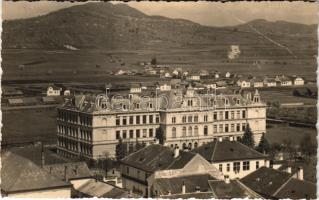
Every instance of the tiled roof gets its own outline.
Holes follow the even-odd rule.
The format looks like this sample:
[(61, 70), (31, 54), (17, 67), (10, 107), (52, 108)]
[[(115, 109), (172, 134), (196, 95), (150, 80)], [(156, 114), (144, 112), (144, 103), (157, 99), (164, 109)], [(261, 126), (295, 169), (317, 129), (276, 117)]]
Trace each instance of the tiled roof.
[(176, 158), (173, 162), (168, 168), (169, 169), (182, 169), (188, 162), (189, 164), (189, 161), (193, 159), (196, 154), (192, 152), (181, 152), (179, 157)]
[(178, 198), (184, 199), (188, 199), (192, 198), (199, 199), (210, 199), (214, 198), (214, 196), (212, 192), (204, 192), (196, 193), (197, 192), (193, 193), (179, 194), (178, 194), (166, 196), (161, 197), (161, 198), (166, 199), (180, 199)]
[(208, 182), (214, 194), (214, 198), (219, 199), (223, 199), (242, 198), (257, 198), (260, 196), (241, 185), (238, 180), (229, 180), (231, 181), (227, 184), (224, 180), (212, 180)]
[(295, 178), (292, 178), (286, 183), (284, 187), (279, 190), (279, 192), (274, 196), (277, 198), (282, 199), (286, 198), (295, 199), (316, 199), (316, 184), (310, 182), (304, 181), (299, 180)]
[(47, 171), (51, 174), (57, 177), (62, 180), (65, 178), (65, 165), (67, 168), (67, 177), (70, 181), (72, 179), (76, 179), (92, 177), (92, 174), (89, 169), (86, 163), (84, 162), (74, 162), (72, 163), (67, 163), (57, 164), (45, 165), (44, 168)]
[(208, 183), (209, 180), (215, 180), (213, 177), (208, 174), (203, 174), (199, 175), (195, 175), (179, 177), (169, 178), (159, 178), (155, 180), (154, 184), (156, 183), (160, 188), (160, 195), (168, 195), (169, 193), (173, 195), (176, 194), (181, 194), (182, 192), (182, 186), (184, 182), (186, 189), (186, 193), (192, 193), (196, 192), (196, 187), (200, 188), (200, 192), (209, 192), (211, 191), (210, 187)]
[(7, 193), (14, 192), (34, 190), (47, 189), (59, 187), (70, 187), (70, 184), (63, 181), (50, 174), (46, 171), (29, 160), (9, 151), (2, 154), (1, 159), (2, 164), (1, 175), (1, 189)]
[(172, 150), (168, 147), (157, 144), (153, 144), (155, 145), (150, 145), (128, 156), (121, 160), (121, 162), (130, 166), (150, 172), (154, 172), (158, 170), (165, 169), (172, 163), (174, 159), (173, 150)]
[(266, 156), (236, 141), (232, 141), (225, 140), (221, 141), (214, 141), (201, 146), (197, 148), (192, 150), (192, 152), (194, 152), (198, 153), (202, 156), (207, 160), (211, 162), (219, 162), (226, 161), (239, 160), (258, 159), (262, 159), (266, 158)]
[(269, 197), (273, 197), (276, 191), (292, 177), (292, 174), (273, 169), (265, 167), (262, 167), (241, 179), (241, 182), (248, 187), (254, 191), (268, 198)]

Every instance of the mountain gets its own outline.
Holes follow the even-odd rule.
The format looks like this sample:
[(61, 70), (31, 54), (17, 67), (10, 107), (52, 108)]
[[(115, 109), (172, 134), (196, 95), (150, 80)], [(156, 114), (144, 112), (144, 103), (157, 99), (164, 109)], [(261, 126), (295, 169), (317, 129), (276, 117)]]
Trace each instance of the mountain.
[[(271, 42), (255, 31), (254, 28), (267, 35), (272, 36), (277, 40), (288, 46), (294, 41), (300, 41), (300, 43), (310, 45), (316, 40), (316, 26), (304, 25), (285, 22), (270, 22), (263, 20), (256, 20), (239, 26), (218, 28), (205, 26), (183, 19), (172, 19), (160, 16), (149, 16), (139, 11), (124, 4), (114, 4), (102, 2), (95, 2), (71, 7), (56, 11), (46, 15), (27, 19), (12, 20), (3, 22), (3, 29), (2, 40), (3, 48), (22, 48), (61, 49), (68, 45), (80, 49), (91, 49), (95, 48), (108, 49), (128, 49), (185, 47), (197, 45), (222, 45), (241, 44), (248, 45), (252, 44), (256, 45), (271, 45)], [(292, 49), (299, 45), (294, 42)]]

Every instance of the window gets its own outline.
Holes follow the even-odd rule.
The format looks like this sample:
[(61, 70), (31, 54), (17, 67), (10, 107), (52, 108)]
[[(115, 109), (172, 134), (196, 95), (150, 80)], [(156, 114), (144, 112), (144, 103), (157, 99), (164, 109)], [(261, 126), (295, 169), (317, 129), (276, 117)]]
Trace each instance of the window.
[(183, 137), (186, 137), (186, 127), (183, 127), (182, 129), (182, 133)]
[(116, 139), (120, 139), (120, 131), (116, 131)]
[(122, 133), (123, 139), (126, 139), (126, 130), (123, 130)]
[(140, 124), (140, 116), (136, 116), (136, 124)]
[(188, 122), (192, 122), (192, 116), (188, 116)]
[(153, 115), (149, 115), (149, 123), (153, 123)]
[(176, 123), (176, 117), (172, 117), (172, 123)]
[(206, 126), (204, 126), (204, 136), (207, 136), (208, 134), (208, 127)]
[(259, 161), (256, 161), (256, 169), (260, 168), (259, 167)]
[(149, 137), (153, 137), (153, 129), (149, 129)]
[(208, 116), (206, 115), (204, 115), (204, 122), (207, 122), (208, 120)]
[(120, 125), (120, 118), (118, 117), (116, 117), (116, 125)]
[(194, 122), (198, 122), (198, 115), (195, 115), (194, 118)]
[(242, 112), (242, 118), (246, 118), (246, 113), (244, 109)]
[(146, 122), (147, 120), (147, 116), (145, 115), (143, 115), (143, 124), (144, 124), (148, 123)]
[(129, 131), (130, 138), (134, 138), (134, 131), (132, 130)]
[(140, 130), (138, 128), (136, 131), (136, 138), (139, 138), (140, 136)]
[(240, 162), (234, 162), (233, 165), (233, 170), (236, 174), (237, 173), (240, 171)]
[(234, 126), (236, 125), (232, 124), (231, 125), (231, 132), (234, 132), (235, 130)]
[(230, 170), (230, 165), (231, 164), (227, 163), (227, 169), (226, 169), (228, 173)]
[(228, 120), (229, 118), (229, 111), (225, 111), (225, 119)]
[(143, 137), (146, 138), (147, 136), (147, 129), (143, 129)]
[(194, 129), (194, 135), (197, 136), (198, 136), (198, 126), (195, 126)]
[(173, 127), (172, 130), (172, 138), (176, 138), (176, 127)]
[(223, 170), (223, 165), (221, 164), (219, 164), (219, 171), (222, 172)]
[(229, 105), (229, 100), (227, 99), (225, 99), (225, 105)]
[(151, 102), (149, 105), (149, 108), (153, 109), (151, 108), (153, 108), (153, 104)]
[(219, 120), (222, 120), (223, 118), (223, 111), (220, 111), (219, 114)]
[(234, 119), (234, 111), (231, 111), (231, 119)]
[(127, 120), (126, 117), (123, 117), (122, 120), (122, 125), (126, 125), (127, 124)]
[(219, 131), (220, 133), (224, 132), (223, 128), (223, 124), (220, 124), (219, 127)]
[(242, 125), (242, 131), (245, 131), (246, 129), (246, 124), (244, 122)]
[(213, 115), (214, 120), (217, 120), (217, 112), (214, 112)]
[(129, 124), (133, 124), (133, 116), (130, 116), (129, 119)]
[(188, 135), (191, 136), (192, 136), (192, 128), (193, 127), (189, 126), (188, 131)]
[(186, 123), (186, 116), (183, 116), (182, 118), (182, 122), (185, 123)]
[(240, 112), (239, 109), (236, 113), (237, 116), (235, 117), (238, 119), (240, 119)]
[(156, 123), (159, 123), (160, 120), (158, 119), (160, 119), (158, 114), (157, 116), (156, 114)]
[(238, 122), (236, 125), (236, 131), (238, 131), (239, 133), (240, 129), (240, 124)]
[(243, 164), (243, 171), (246, 171), (250, 169), (250, 162), (248, 161), (244, 161)]
[(217, 125), (214, 125), (213, 128), (213, 132), (216, 133), (217, 133)]

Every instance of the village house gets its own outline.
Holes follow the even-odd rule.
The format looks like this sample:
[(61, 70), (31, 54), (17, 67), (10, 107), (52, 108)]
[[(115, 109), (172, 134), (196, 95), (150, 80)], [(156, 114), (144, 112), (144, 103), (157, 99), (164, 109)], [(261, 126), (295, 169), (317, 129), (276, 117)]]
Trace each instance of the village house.
[(165, 82), (160, 82), (162, 83), (158, 83), (159, 90), (162, 91), (170, 91), (171, 89), (171, 85), (169, 83)]
[(217, 87), (217, 85), (215, 81), (213, 80), (205, 80), (203, 83), (204, 86), (208, 89), (216, 89)]
[(125, 75), (127, 72), (125, 70), (121, 69), (119, 71), (114, 74), (117, 75)]
[(207, 70), (203, 69), (204, 70), (200, 70), (199, 75), (202, 76), (200, 77), (209, 76), (209, 72)]
[(269, 161), (266, 155), (260, 153), (255, 150), (244, 145), (234, 140), (237, 139), (233, 137), (229, 137), (229, 139), (219, 139), (196, 148), (192, 151), (200, 154), (215, 167), (220, 170), (223, 175), (228, 175), (230, 179), (241, 178), (251, 173), (259, 168), (263, 166), (269, 167)]
[(189, 80), (195, 81), (199, 81), (200, 79), (200, 75), (197, 73), (193, 73), (188, 75), (187, 75), (186, 79)]
[(130, 93), (141, 93), (142, 91), (142, 87), (140, 83), (139, 84), (137, 83), (133, 83), (135, 84), (131, 84), (130, 89)]
[(277, 82), (276, 82), (275, 78), (265, 77), (263, 82), (266, 87), (276, 87), (277, 86)]
[(47, 93), (46, 91), (47, 96), (60, 96), (61, 94), (62, 88), (54, 86), (55, 85), (52, 85), (47, 88)]
[(258, 77), (254, 77), (254, 78), (250, 80), (252, 86), (256, 88), (259, 88), (264, 86), (263, 80), (262, 79)]
[(274, 199), (272, 198), (279, 199), (316, 199), (316, 184), (303, 180), (303, 170), (299, 169), (296, 173), (292, 173), (289, 169), (287, 172), (265, 167), (260, 167), (259, 169), (253, 172), (240, 180), (243, 184), (254, 191), (259, 194), (263, 197), (267, 199)]
[(187, 77), (189, 73), (188, 71), (184, 71), (183, 74), (184, 77)]
[(242, 88), (247, 88), (251, 87), (251, 84), (249, 80), (245, 79), (240, 79), (237, 81), (237, 85)]
[(225, 78), (230, 78), (231, 77), (231, 73), (230, 72), (226, 72), (225, 74)]
[(304, 79), (300, 77), (295, 77), (293, 81), (293, 84), (297, 86), (299, 86), (304, 85)]
[(292, 80), (290, 78), (283, 75), (281, 76), (276, 76), (276, 79), (275, 79), (280, 85), (281, 86), (292, 86)]

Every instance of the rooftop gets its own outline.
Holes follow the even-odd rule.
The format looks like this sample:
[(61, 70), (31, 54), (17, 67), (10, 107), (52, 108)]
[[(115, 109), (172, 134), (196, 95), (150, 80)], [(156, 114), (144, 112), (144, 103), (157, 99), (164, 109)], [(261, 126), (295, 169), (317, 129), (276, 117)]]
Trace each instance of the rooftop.
[(198, 153), (202, 156), (207, 160), (211, 162), (218, 162), (236, 160), (260, 159), (265, 159), (267, 156), (258, 152), (257, 151), (246, 146), (236, 141), (222, 140), (224, 141), (214, 141), (201, 146), (197, 148), (192, 150), (192, 152), (194, 152)]

